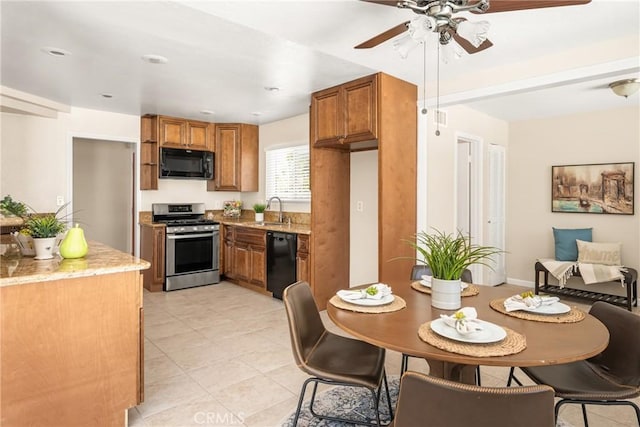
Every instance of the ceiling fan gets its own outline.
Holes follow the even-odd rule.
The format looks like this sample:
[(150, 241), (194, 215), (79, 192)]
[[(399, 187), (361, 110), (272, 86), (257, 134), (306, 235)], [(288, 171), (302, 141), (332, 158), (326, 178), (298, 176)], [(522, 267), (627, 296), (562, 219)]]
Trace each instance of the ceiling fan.
[[(485, 21), (477, 22), (471, 22), (462, 17), (453, 17), (457, 13), (461, 12), (482, 13), (493, 13), (562, 6), (579, 5), (588, 3), (592, 0), (360, 0), (368, 2), (412, 10), (420, 16), (400, 24), (356, 46), (356, 49), (372, 48), (386, 41), (407, 31), (414, 40), (424, 40), (428, 32), (439, 33), (439, 43), (446, 46), (453, 38), (467, 53), (472, 54), (485, 50), (494, 44), (487, 38), (489, 23)], [(401, 46), (399, 50), (402, 56), (407, 57), (402, 51)]]

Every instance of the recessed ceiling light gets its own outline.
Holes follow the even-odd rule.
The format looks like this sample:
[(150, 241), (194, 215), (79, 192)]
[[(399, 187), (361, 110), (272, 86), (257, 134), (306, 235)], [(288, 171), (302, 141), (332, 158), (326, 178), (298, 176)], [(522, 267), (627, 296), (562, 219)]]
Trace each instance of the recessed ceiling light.
[(269, 92), (277, 92), (281, 89), (278, 87), (272, 86), (271, 86), (264, 87), (264, 89)]
[(166, 57), (159, 55), (151, 54), (147, 54), (142, 56), (143, 60), (149, 63), (156, 64), (164, 64), (168, 62), (168, 60)]
[(263, 113), (259, 112), (252, 112), (251, 114), (254, 116), (259, 116)]
[(104, 98), (108, 98), (107, 99), (113, 98), (113, 95), (108, 93), (103, 93), (100, 95)]
[(215, 112), (210, 110), (201, 110), (200, 113), (204, 115), (211, 115), (215, 114)]
[(61, 48), (51, 47), (43, 47), (41, 50), (44, 52), (57, 57), (62, 57), (71, 55), (71, 52)]

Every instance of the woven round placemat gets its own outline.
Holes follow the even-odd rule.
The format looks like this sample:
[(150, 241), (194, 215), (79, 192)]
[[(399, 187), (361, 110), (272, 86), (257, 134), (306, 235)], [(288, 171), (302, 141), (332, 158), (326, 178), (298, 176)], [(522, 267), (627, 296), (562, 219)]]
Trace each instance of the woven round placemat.
[[(468, 284), (467, 288), (461, 291), (461, 297), (465, 297), (474, 296), (479, 294), (479, 286), (472, 284)], [(414, 281), (411, 285), (412, 288), (417, 291), (428, 294), (431, 294), (431, 288), (421, 285), (419, 281)]]
[(378, 306), (363, 306), (350, 303), (344, 301), (336, 295), (335, 295), (328, 301), (334, 306), (341, 309), (363, 313), (386, 313), (400, 310), (406, 307), (406, 301), (402, 298), (394, 294), (394, 300), (389, 304)]
[(492, 300), (490, 303), (491, 308), (503, 314), (521, 319), (549, 323), (574, 323), (582, 321), (585, 317), (585, 313), (574, 307), (573, 306), (569, 312), (561, 314), (539, 314), (523, 311), (516, 311), (508, 312), (504, 307), (504, 302), (506, 298)]
[(419, 327), (418, 334), (421, 339), (427, 343), (439, 349), (454, 353), (476, 357), (489, 357), (509, 355), (518, 353), (522, 351), (526, 348), (526, 340), (525, 336), (505, 327), (503, 327), (507, 334), (503, 340), (493, 343), (468, 343), (456, 341), (439, 335), (432, 330), (430, 326), (431, 322), (426, 322)]

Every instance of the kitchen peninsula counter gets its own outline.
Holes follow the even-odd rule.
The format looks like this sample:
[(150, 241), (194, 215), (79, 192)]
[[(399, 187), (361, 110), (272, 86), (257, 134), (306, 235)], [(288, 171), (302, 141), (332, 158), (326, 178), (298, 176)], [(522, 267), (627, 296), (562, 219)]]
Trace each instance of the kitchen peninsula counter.
[(12, 259), (3, 259), (0, 268), (0, 287), (18, 285), (26, 283), (41, 282), (92, 276), (130, 271), (143, 270), (149, 268), (150, 264), (146, 261), (114, 249), (100, 243), (90, 241), (89, 246), (89, 252), (85, 257), (77, 259), (63, 259), (58, 256), (48, 260), (36, 260), (32, 257), (23, 257)]
[(89, 242), (89, 252), (85, 258), (64, 260), (57, 257), (50, 260), (37, 260), (25, 257), (13, 259), (3, 257), (0, 270), (0, 367), (1, 375), (0, 423), (4, 427), (31, 425), (100, 426), (125, 426), (127, 410), (143, 401), (143, 315), (141, 270), (148, 268), (150, 263), (96, 242)]

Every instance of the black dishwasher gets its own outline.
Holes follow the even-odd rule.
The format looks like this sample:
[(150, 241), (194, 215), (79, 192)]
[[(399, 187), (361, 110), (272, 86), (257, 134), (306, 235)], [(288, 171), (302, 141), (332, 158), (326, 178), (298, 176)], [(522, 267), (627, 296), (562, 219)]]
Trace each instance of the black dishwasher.
[(297, 234), (293, 233), (288, 233), (269, 231), (267, 233), (267, 290), (272, 292), (274, 298), (282, 299), (283, 290), (288, 286), (296, 282), (296, 263), (297, 241)]

